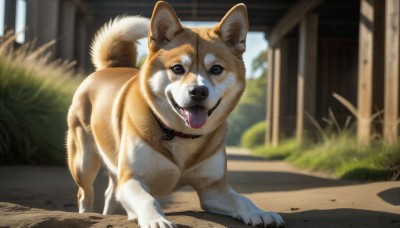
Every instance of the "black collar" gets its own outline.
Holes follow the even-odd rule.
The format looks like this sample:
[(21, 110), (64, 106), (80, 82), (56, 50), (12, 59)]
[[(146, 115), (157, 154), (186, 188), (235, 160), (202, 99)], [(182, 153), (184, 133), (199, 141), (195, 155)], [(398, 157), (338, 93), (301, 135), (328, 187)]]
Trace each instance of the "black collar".
[(164, 134), (161, 139), (164, 140), (172, 140), (175, 136), (187, 139), (195, 139), (201, 137), (201, 135), (197, 135), (187, 134), (180, 132), (174, 130), (169, 128), (158, 118), (154, 112), (152, 112), (159, 126), (163, 132)]

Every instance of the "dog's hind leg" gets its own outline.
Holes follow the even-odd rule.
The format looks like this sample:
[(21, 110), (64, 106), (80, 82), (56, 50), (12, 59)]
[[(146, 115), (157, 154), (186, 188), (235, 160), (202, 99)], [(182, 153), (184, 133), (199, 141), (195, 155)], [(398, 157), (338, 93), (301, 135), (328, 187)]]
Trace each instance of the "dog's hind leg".
[(81, 125), (72, 128), (70, 127), (68, 131), (67, 139), (68, 157), (68, 162), (69, 168), (74, 180), (79, 188), (77, 196), (78, 200), (79, 211), (80, 213), (89, 212), (93, 212), (94, 191), (93, 184), (101, 165), (101, 161), (97, 153), (96, 148), (92, 134), (84, 129), (85, 128)]
[(115, 197), (116, 187), (116, 182), (115, 177), (113, 177), (111, 173), (108, 174), (109, 178), (109, 184), (105, 192), (105, 201), (103, 213), (105, 215), (109, 215), (114, 213), (115, 211), (116, 206), (117, 202)]

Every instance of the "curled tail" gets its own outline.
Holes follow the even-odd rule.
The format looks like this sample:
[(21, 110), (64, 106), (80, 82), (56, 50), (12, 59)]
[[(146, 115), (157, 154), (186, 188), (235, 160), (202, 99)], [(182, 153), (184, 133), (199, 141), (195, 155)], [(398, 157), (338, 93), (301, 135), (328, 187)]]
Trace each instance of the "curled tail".
[(136, 43), (137, 40), (148, 36), (149, 19), (135, 16), (126, 16), (124, 17), (118, 17), (103, 26), (96, 34), (91, 47), (91, 59), (97, 71), (108, 67), (135, 67), (137, 58)]

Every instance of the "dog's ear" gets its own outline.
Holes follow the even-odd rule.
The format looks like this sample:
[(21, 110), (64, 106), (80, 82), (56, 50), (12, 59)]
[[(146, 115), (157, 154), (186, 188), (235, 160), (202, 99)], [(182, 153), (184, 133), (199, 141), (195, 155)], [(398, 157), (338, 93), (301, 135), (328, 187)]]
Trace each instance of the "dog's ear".
[(228, 11), (219, 24), (214, 27), (214, 32), (221, 37), (221, 38), (231, 50), (235, 55), (241, 55), (245, 51), (246, 47), (246, 36), (249, 28), (248, 21), (248, 16), (246, 6), (243, 4), (237, 4)]
[(174, 37), (183, 30), (178, 18), (176, 14), (172, 8), (169, 4), (163, 1), (159, 1), (155, 6), (151, 19), (150, 23), (149, 36), (149, 50), (156, 51), (161, 48), (166, 44)]

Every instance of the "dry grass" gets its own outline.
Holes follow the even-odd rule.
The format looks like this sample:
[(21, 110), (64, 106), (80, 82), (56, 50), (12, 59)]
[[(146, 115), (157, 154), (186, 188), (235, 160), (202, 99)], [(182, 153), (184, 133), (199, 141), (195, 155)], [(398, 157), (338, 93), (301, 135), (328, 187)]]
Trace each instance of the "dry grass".
[(74, 92), (82, 77), (76, 76), (73, 67), (75, 63), (56, 61), (50, 61), (50, 54), (46, 51), (55, 41), (50, 42), (34, 50), (33, 44), (25, 44), (18, 48), (14, 48), (15, 35), (8, 32), (0, 41), (0, 164), (61, 164), (65, 163), (64, 148), (64, 140), (66, 128), (66, 115)]

